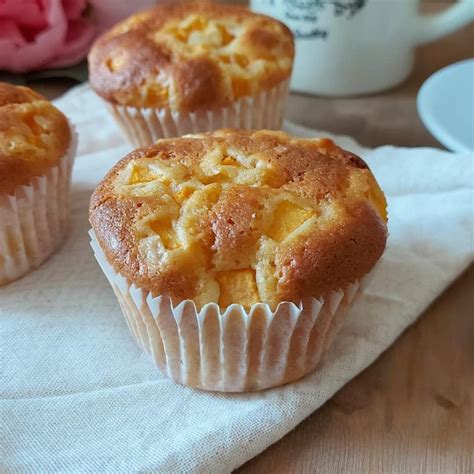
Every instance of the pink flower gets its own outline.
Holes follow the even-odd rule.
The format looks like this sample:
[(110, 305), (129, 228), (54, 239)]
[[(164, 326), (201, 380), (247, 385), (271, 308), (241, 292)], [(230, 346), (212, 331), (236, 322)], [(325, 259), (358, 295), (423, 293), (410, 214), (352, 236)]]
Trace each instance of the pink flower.
[(81, 16), (86, 6), (86, 0), (0, 0), (0, 68), (16, 72), (21, 72), (46, 67), (56, 67), (70, 65), (80, 60), (88, 49), (95, 35), (95, 28)]
[(0, 70), (19, 72), (45, 68), (67, 66), (78, 62), (85, 57), (96, 35), (121, 19), (138, 10), (151, 6), (156, 0), (86, 0), (0, 0)]

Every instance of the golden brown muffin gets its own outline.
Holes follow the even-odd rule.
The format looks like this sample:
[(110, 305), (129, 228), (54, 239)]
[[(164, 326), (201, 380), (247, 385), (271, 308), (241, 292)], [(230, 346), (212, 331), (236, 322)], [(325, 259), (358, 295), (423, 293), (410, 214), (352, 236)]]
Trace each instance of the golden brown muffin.
[(18, 87), (0, 82), (0, 286), (20, 278), (40, 265), (60, 244), (66, 235), (68, 214), (70, 178), (75, 149), (75, 141), (66, 117), (42, 96), (25, 87)]
[(294, 53), (293, 36), (286, 26), (274, 19), (253, 13), (242, 7), (195, 3), (186, 5), (174, 4), (161, 5), (151, 10), (139, 13), (120, 23), (97, 40), (89, 55), (90, 82), (95, 91), (110, 103), (139, 107), (168, 108), (179, 111), (191, 111), (223, 107), (244, 96), (254, 96), (262, 90), (267, 90), (290, 77)]
[(56, 165), (61, 157), (63, 157), (71, 143), (71, 132), (66, 117), (55, 107), (43, 97), (30, 89), (25, 87), (19, 87), (0, 82), (0, 194), (12, 194), (19, 186), (28, 184), (33, 177), (42, 175), (51, 167)]
[(106, 176), (91, 198), (90, 221), (107, 259), (118, 272), (140, 287), (157, 295), (170, 296), (174, 302), (186, 299), (194, 300), (198, 307), (208, 302), (217, 302), (222, 308), (234, 302), (248, 307), (257, 302), (265, 302), (273, 306), (282, 301), (297, 301), (308, 296), (319, 297), (359, 279), (370, 271), (382, 254), (386, 241), (386, 200), (372, 174), (362, 159), (338, 147), (329, 139), (308, 139), (294, 138), (283, 132), (260, 131), (256, 132), (226, 129), (212, 133), (158, 141), (154, 146), (134, 151), (121, 160)]

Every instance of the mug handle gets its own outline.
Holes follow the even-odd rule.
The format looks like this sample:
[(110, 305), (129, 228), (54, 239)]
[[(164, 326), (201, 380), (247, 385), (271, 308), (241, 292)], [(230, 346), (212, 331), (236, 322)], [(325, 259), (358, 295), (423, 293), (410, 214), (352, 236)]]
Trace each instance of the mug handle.
[(416, 22), (415, 40), (416, 44), (422, 44), (427, 43), (442, 37), (451, 33), (467, 24), (474, 19), (474, 4), (472, 0), (462, 0), (457, 4), (438, 14), (424, 15), (419, 16)]

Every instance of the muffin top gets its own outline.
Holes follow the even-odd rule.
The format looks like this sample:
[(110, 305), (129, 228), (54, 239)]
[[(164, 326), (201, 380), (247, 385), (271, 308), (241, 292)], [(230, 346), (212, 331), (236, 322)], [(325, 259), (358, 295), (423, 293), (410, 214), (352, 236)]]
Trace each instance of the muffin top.
[(43, 175), (50, 167), (55, 166), (61, 157), (66, 153), (71, 141), (71, 131), (66, 118), (61, 112), (42, 96), (27, 87), (19, 87), (0, 82), (0, 194), (6, 193), (12, 194), (18, 186), (29, 184), (32, 177)]
[(294, 53), (293, 35), (286, 26), (274, 19), (253, 13), (242, 7), (195, 3), (191, 4), (165, 4), (132, 16), (117, 25), (98, 39), (89, 54), (90, 83), (96, 92), (112, 103), (141, 107), (167, 108), (180, 111), (207, 110), (225, 106), (244, 96), (253, 96), (278, 84), (290, 77)]
[(261, 131), (256, 132), (226, 129), (211, 133), (158, 141), (154, 146), (136, 150), (125, 157), (108, 174), (91, 197), (90, 221), (106, 257), (116, 270), (138, 286), (158, 295), (170, 296), (174, 302), (192, 298), (199, 307), (208, 302), (216, 302), (223, 308), (235, 302), (248, 307), (257, 302), (265, 302), (273, 307), (281, 301), (297, 301), (308, 296), (319, 297), (359, 279), (370, 271), (383, 252), (386, 241), (386, 200), (372, 174), (362, 159), (338, 147), (329, 139), (296, 139), (283, 132)]

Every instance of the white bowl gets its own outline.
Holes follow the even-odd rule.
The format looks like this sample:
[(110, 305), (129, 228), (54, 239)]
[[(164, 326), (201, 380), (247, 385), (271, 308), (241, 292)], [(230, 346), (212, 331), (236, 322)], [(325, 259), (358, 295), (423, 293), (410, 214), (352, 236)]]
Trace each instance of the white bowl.
[(418, 93), (417, 102), (418, 112), (423, 123), (433, 136), (448, 149), (457, 152), (472, 152), (474, 148), (474, 59), (468, 59), (448, 66), (438, 71), (426, 80)]

